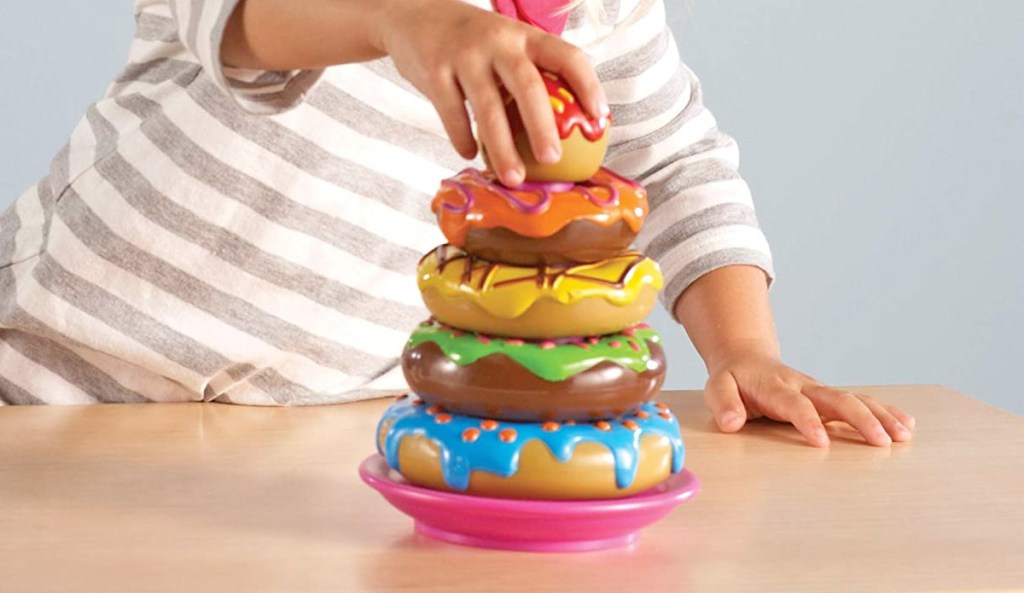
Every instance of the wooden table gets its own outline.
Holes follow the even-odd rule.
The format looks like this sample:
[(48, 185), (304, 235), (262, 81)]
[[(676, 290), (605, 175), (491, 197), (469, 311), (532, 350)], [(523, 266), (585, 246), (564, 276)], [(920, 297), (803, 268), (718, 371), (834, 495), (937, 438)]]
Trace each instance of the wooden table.
[(919, 420), (916, 441), (886, 449), (872, 448), (836, 432), (829, 451), (804, 446), (788, 426), (759, 422), (737, 435), (717, 434), (697, 392), (668, 392), (661, 397), (681, 416), (690, 467), (703, 479), (703, 492), (647, 531), (636, 549), (571, 555), (540, 555), (487, 551), (438, 543), (413, 534), (410, 521), (357, 479), (356, 464), (372, 451), (373, 427), (387, 400), (332, 407), (268, 409), (206, 404), (0, 408), (0, 588), (1, 592), (44, 591), (294, 592), (309, 591), (624, 592), (1024, 591), (1024, 420), (938, 386), (864, 388), (910, 412)]

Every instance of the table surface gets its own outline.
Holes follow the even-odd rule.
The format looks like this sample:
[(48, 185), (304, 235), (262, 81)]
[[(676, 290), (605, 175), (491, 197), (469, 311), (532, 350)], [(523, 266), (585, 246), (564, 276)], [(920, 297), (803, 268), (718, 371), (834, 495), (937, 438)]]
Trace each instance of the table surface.
[(860, 443), (844, 425), (830, 427), (834, 442), (828, 451), (804, 446), (790, 427), (770, 422), (755, 423), (736, 436), (717, 433), (696, 392), (666, 392), (660, 397), (680, 416), (690, 468), (702, 478), (703, 491), (646, 532), (634, 549), (565, 555), (524, 554), (473, 549), (433, 541), (412, 533), (412, 522), (358, 480), (356, 465), (373, 450), (373, 428), (388, 399), (331, 407), (260, 408), (205, 404), (0, 408), (0, 591), (25, 591), (248, 591), (414, 591), (521, 592), (618, 591), (667, 592), (757, 591), (1024, 591), (1024, 420), (937, 385), (861, 388), (904, 408), (919, 420), (915, 442), (881, 450)]

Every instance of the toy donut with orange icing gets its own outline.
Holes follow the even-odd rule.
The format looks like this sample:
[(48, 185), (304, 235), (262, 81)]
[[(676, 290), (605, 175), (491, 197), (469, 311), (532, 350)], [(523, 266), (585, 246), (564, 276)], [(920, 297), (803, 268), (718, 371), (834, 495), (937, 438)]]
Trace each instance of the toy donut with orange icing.
[(648, 205), (644, 189), (634, 181), (619, 176), (602, 167), (588, 180), (578, 183), (526, 183), (514, 188), (506, 188), (489, 173), (467, 168), (454, 177), (443, 181), (431, 205), (442, 231), (449, 242), (475, 256), (488, 260), (523, 265), (559, 264), (596, 261), (612, 257), (628, 249), (639, 232), (648, 213)]
[(636, 414), (593, 422), (572, 422), (512, 423), (455, 414), (427, 404), (414, 396), (406, 396), (395, 402), (383, 415), (377, 429), (377, 446), (389, 465), (412, 483), (424, 487), (483, 496), (526, 499), (595, 499), (627, 496), (654, 486), (683, 468), (684, 450), (677, 420), (663, 404), (647, 403)]
[[(575, 182), (587, 180), (595, 174), (601, 165), (607, 152), (608, 137), (611, 121), (610, 115), (591, 118), (584, 110), (566, 81), (554, 73), (542, 71), (542, 76), (555, 119), (561, 143), (561, 158), (557, 163), (543, 164), (536, 161), (517, 105), (510, 96), (506, 94), (506, 112), (517, 150), (525, 166), (525, 180), (539, 182)], [(487, 166), (491, 168), (485, 151), (483, 157)]]
[(418, 265), (418, 284), (425, 304), (435, 318), (446, 325), (483, 334), (536, 339), (612, 334), (640, 323), (652, 309), (664, 281), (656, 262), (636, 252), (628, 252), (609, 259), (588, 264), (553, 266), (517, 266), (497, 263), (473, 257), (457, 247), (443, 244), (423, 257)]
[(454, 413), (513, 421), (560, 421), (578, 419), (604, 419), (637, 412), (641, 405), (655, 396), (664, 381), (666, 364), (659, 333), (645, 325), (629, 328), (618, 334), (559, 340), (525, 340), (517, 338), (501, 338), (465, 332), (428, 320), (414, 331), (402, 355), (402, 368), (410, 388), (429, 404), (440, 406)]

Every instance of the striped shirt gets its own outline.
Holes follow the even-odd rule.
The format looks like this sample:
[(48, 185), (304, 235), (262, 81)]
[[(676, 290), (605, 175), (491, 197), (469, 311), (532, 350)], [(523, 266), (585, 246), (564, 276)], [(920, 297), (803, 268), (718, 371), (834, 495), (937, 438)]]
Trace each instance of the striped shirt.
[[(101, 100), (90, 106), (44, 178), (14, 202), (0, 221), (0, 403), (69, 403), (167, 401), (214, 401), (266, 405), (334, 403), (395, 393), (406, 388), (396, 360), (411, 329), (427, 315), (415, 283), (417, 258), (443, 240), (428, 206), (440, 180), (467, 166), (450, 146), (433, 106), (399, 75), (389, 58), (319, 70), (278, 72), (230, 69), (219, 62), (219, 46), (227, 20), (238, 0), (137, 0), (137, 31), (126, 67)], [(697, 79), (681, 62), (660, 1), (643, 17), (619, 29), (635, 0), (608, 0), (605, 22), (592, 22), (577, 8), (562, 37), (586, 50), (604, 83), (614, 117), (607, 166), (647, 185), (652, 210), (636, 245), (660, 263), (666, 278), (662, 301), (669, 305), (699, 276), (725, 264), (755, 264), (771, 275), (770, 252), (756, 220), (748, 188), (737, 173), (737, 148), (704, 107)], [(488, 0), (471, 0), (489, 10)]]

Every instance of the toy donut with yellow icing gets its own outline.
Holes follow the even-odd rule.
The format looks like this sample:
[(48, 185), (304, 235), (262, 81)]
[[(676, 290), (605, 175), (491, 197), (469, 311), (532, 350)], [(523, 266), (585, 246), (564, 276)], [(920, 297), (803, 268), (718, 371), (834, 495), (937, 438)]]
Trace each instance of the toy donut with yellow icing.
[(444, 180), (432, 203), (440, 227), (448, 242), (477, 257), (492, 261), (523, 265), (583, 263), (607, 259), (627, 250), (639, 232), (648, 213), (646, 193), (639, 184), (601, 167), (591, 178), (581, 182), (525, 183), (515, 188), (506, 188), (490, 173), (467, 168), (452, 178)]
[(418, 284), (425, 304), (436, 319), (449, 326), (485, 334), (535, 339), (611, 334), (640, 323), (652, 309), (663, 282), (660, 270), (654, 261), (636, 252), (630, 252), (599, 262), (569, 266), (516, 266), (496, 263), (470, 256), (464, 251), (450, 245), (441, 245), (422, 258), (418, 267)]
[[(543, 164), (536, 161), (518, 107), (509, 95), (506, 99), (506, 112), (517, 150), (525, 164), (525, 180), (538, 182), (577, 182), (587, 180), (595, 174), (603, 161), (607, 150), (611, 116), (607, 115), (593, 118), (586, 114), (574, 93), (564, 79), (554, 73), (541, 71), (555, 119), (561, 143), (562, 158), (554, 164)], [(490, 167), (485, 151), (484, 159)]]
[(416, 397), (402, 397), (382, 415), (377, 432), (377, 446), (391, 467), (412, 483), (424, 487), (483, 496), (528, 499), (595, 499), (627, 496), (655, 486), (683, 467), (684, 450), (677, 420), (663, 404), (648, 403), (634, 415), (593, 422), (575, 422), (511, 423), (454, 414), (428, 405)]

